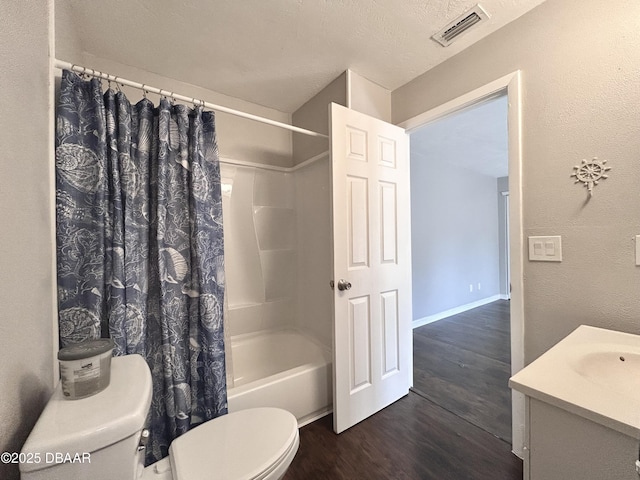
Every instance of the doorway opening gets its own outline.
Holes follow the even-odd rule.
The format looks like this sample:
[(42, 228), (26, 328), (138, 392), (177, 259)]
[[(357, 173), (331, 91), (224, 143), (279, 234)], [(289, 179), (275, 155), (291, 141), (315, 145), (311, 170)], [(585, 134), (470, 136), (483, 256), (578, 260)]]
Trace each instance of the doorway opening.
[(423, 126), (411, 133), (412, 256), (414, 339), (414, 391), (491, 434), (511, 443), (511, 397), (507, 384), (510, 376), (510, 324), (506, 264), (508, 244), (505, 240), (506, 213), (503, 192), (508, 191), (507, 96), (502, 92), (498, 96), (487, 99)]
[[(521, 457), (524, 437), (524, 399), (508, 390), (508, 378), (523, 366), (522, 246), (519, 73), (516, 72), (402, 123), (411, 137), (413, 294), (414, 358), (414, 390), (475, 425), (511, 443), (514, 452)], [(499, 140), (489, 138), (497, 132), (503, 131)]]

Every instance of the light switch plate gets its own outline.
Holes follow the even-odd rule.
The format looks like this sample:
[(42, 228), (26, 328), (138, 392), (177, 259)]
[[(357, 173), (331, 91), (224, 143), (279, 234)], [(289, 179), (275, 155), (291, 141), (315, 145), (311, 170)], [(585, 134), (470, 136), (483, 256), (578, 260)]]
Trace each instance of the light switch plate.
[(537, 261), (562, 262), (562, 249), (561, 236), (528, 236), (529, 244), (529, 261)]

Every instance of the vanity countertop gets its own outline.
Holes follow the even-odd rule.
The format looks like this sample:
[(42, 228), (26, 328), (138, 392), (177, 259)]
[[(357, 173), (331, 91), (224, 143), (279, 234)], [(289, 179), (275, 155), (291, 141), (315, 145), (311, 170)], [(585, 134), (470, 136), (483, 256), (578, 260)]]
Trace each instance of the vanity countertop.
[(634, 438), (640, 438), (640, 336), (582, 325), (533, 362), (514, 375), (509, 382), (510, 387), (526, 395), (583, 417)]

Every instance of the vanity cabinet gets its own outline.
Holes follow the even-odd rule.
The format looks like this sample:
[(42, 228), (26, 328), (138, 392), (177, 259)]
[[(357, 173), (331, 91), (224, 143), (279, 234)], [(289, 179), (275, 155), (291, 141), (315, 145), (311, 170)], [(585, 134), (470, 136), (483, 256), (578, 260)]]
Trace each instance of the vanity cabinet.
[(525, 456), (525, 479), (536, 480), (639, 480), (640, 476), (636, 473), (635, 462), (638, 458), (638, 440), (612, 429), (534, 398), (527, 397), (526, 406), (529, 421), (528, 438), (528, 446)]
[(622, 332), (582, 325), (510, 379), (509, 386), (525, 395), (525, 413), (524, 480), (640, 480), (636, 467), (639, 453), (640, 425), (640, 336)]

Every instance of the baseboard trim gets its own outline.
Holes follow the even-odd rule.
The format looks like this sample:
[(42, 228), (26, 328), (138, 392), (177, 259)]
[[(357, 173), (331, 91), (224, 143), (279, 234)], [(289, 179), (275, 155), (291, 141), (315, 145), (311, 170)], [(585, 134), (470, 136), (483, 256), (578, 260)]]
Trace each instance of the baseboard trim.
[(498, 294), (466, 304), (435, 314), (417, 319), (412, 322), (412, 328), (414, 329), (460, 313), (491, 303), (498, 300), (503, 300), (507, 299), (505, 295)]

